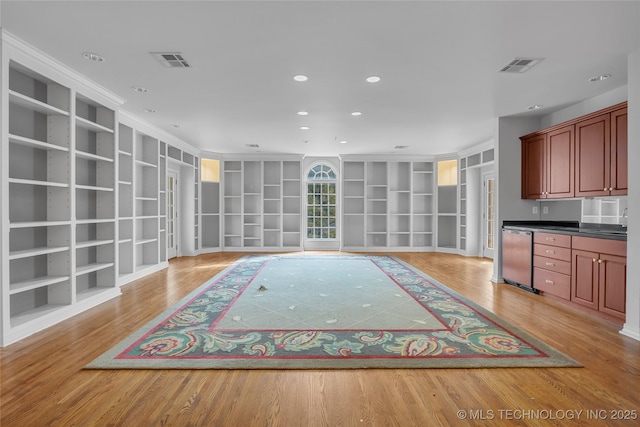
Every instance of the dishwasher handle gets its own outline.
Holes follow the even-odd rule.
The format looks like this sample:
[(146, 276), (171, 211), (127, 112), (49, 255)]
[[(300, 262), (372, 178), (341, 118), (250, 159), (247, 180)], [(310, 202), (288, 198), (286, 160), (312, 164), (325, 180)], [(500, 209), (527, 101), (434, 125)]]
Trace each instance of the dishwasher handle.
[(502, 231), (505, 233), (514, 234), (526, 235), (530, 235), (533, 233), (530, 231), (515, 230), (507, 229), (503, 229)]

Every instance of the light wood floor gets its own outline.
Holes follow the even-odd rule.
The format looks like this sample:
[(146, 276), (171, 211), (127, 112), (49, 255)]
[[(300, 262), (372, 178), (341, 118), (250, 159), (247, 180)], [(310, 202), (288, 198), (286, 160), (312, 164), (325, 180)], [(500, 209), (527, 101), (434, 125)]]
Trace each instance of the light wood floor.
[[(225, 253), (173, 260), (168, 269), (122, 287), (123, 296), (1, 350), (1, 426), (246, 426), (409, 426), (462, 425), (459, 411), (463, 411), (469, 425), (640, 425), (640, 343), (617, 333), (620, 326), (507, 285), (490, 283), (491, 261), (434, 253), (399, 253), (395, 255), (582, 363), (585, 368), (562, 368), (378, 370), (269, 370), (151, 371), (83, 370), (84, 365), (130, 334), (243, 254)], [(614, 421), (611, 417), (636, 415), (636, 421)], [(557, 419), (571, 416), (574, 421)]]

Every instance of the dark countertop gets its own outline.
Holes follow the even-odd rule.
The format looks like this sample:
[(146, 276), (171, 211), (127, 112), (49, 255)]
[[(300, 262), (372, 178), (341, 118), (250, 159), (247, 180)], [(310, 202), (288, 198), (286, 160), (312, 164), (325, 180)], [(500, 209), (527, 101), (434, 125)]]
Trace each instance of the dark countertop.
[(581, 223), (577, 221), (504, 221), (502, 228), (507, 229), (536, 232), (549, 232), (559, 234), (573, 235), (587, 237), (600, 238), (627, 241), (627, 227), (619, 224), (609, 224)]

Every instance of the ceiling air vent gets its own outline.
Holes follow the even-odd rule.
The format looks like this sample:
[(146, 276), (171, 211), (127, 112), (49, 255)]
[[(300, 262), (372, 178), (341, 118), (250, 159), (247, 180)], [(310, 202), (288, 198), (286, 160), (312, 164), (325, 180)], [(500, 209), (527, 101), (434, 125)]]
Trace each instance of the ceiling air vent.
[(409, 147), (406, 145), (398, 145), (393, 148), (395, 149), (406, 149)]
[(158, 62), (165, 67), (170, 68), (189, 68), (191, 67), (187, 60), (182, 56), (181, 52), (149, 52)]
[(245, 144), (246, 147), (251, 148), (259, 148), (259, 145), (257, 144)]
[(523, 73), (529, 70), (543, 60), (545, 58), (523, 58), (519, 57), (521, 58), (516, 58), (508, 64), (501, 69), (500, 72), (511, 73)]

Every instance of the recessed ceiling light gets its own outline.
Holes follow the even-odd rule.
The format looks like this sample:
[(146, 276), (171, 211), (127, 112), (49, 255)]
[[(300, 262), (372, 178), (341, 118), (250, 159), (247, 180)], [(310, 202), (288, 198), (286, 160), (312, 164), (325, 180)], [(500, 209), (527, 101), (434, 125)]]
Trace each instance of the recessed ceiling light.
[(309, 113), (306, 111), (300, 111), (296, 113), (299, 115), (302, 116), (307, 116)]
[(590, 78), (589, 81), (592, 82), (602, 81), (607, 79), (611, 77), (611, 74), (603, 74), (601, 75), (595, 76)]
[(345, 144), (349, 141), (343, 140), (342, 140), (341, 139), (340, 144)]
[(82, 55), (85, 59), (96, 62), (103, 62), (106, 60), (102, 56), (96, 53), (90, 52), (84, 52)]
[(362, 114), (362, 113), (358, 111), (355, 111), (350, 114), (353, 116), (361, 116)]
[(531, 105), (527, 107), (527, 110), (535, 110), (543, 108), (543, 105), (539, 104), (534, 104), (536, 105)]
[(132, 90), (139, 93), (147, 93), (148, 91), (149, 90), (143, 87), (137, 86), (132, 86)]
[(308, 130), (311, 128), (307, 126), (301, 126), (300, 129), (303, 130)]
[(148, 113), (156, 113), (157, 111), (157, 110), (150, 108), (145, 108), (144, 111)]
[(378, 76), (370, 76), (366, 78), (366, 81), (370, 83), (376, 83), (380, 81), (382, 79)]
[(295, 81), (300, 82), (304, 82), (308, 80), (308, 77), (305, 75), (300, 74), (298, 75), (294, 75), (293, 78)]

